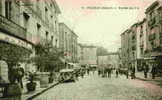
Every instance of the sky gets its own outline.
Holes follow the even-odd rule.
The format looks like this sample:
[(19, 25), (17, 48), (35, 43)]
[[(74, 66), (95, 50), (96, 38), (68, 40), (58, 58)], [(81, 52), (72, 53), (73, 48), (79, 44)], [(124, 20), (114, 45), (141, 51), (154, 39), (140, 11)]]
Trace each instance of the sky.
[[(73, 30), (78, 36), (78, 42), (80, 43), (84, 43), (98, 45), (102, 46), (112, 52), (112, 51), (116, 51), (120, 46), (120, 42), (121, 42), (120, 38), (120, 34), (130, 27), (132, 25), (137, 22), (142, 20), (145, 16), (145, 9), (156, 0), (56, 0), (61, 10), (61, 14), (59, 17), (59, 22), (63, 22)], [(128, 7), (130, 9), (124, 9), (124, 7)]]

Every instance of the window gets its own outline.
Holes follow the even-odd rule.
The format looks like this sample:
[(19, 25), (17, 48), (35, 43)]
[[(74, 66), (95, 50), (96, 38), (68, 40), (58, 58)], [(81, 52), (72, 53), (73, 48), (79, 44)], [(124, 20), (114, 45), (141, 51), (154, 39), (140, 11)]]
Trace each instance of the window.
[(53, 38), (55, 37), (51, 36), (51, 41), (53, 45)]
[(52, 7), (52, 4), (50, 4), (50, 7)]
[(45, 20), (48, 24), (49, 23), (48, 16), (48, 10), (45, 6)]
[(5, 17), (9, 19), (11, 19), (11, 10), (12, 10), (11, 6), (12, 2), (10, 0), (6, 0), (5, 3)]
[(48, 10), (45, 6), (45, 12), (49, 11)]
[(56, 38), (55, 42), (56, 42), (55, 46), (57, 47), (57, 44), (58, 40)]
[(48, 36), (49, 34), (46, 30), (46, 39), (48, 39)]
[(41, 34), (39, 33), (40, 31), (41, 25), (37, 23), (37, 34)]
[(23, 12), (24, 20), (24, 26), (27, 30), (28, 29), (28, 25), (29, 19), (30, 17), (27, 13)]

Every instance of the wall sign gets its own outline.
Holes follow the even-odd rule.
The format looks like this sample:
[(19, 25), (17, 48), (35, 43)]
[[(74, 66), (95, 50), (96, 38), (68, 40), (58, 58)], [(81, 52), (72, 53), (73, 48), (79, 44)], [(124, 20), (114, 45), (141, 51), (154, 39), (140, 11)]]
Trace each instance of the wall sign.
[(24, 41), (17, 38), (11, 36), (3, 33), (1, 31), (0, 33), (0, 40), (13, 44), (23, 47), (28, 49), (32, 49), (32, 45)]

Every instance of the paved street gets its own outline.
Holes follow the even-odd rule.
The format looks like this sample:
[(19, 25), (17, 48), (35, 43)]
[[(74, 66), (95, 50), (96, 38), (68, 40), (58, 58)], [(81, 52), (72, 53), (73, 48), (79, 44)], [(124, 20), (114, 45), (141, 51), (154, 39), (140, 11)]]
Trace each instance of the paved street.
[(35, 98), (34, 100), (160, 100), (160, 98), (162, 95), (162, 89), (159, 87), (150, 83), (138, 80), (134, 80), (128, 79), (127, 80), (125, 76), (120, 76), (119, 78), (115, 78), (114, 74), (111, 79), (107, 78), (102, 78), (97, 76), (97, 74), (96, 72), (93, 76), (92, 72), (89, 76), (87, 75), (83, 78), (79, 78), (79, 81), (78, 81), (74, 83), (63, 83), (49, 90), (40, 96)]

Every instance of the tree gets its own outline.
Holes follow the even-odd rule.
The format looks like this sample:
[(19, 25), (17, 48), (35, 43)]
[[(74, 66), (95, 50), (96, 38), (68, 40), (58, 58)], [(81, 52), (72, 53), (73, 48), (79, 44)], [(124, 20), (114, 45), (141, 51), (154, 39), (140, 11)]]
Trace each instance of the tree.
[(15, 72), (13, 71), (13, 67), (17, 65), (19, 63), (26, 62), (26, 60), (32, 52), (31, 51), (19, 46), (11, 44), (5, 43), (0, 43), (0, 60), (2, 60), (6, 61), (6, 62), (8, 65), (8, 73), (9, 77), (8, 77), (10, 82), (12, 83), (14, 76), (15, 78), (14, 74)]
[(36, 56), (32, 58), (32, 60), (37, 66), (39, 71), (40, 70), (42, 72), (48, 72), (56, 70), (59, 70), (59, 64), (61, 64), (62, 63), (60, 59), (60, 57), (64, 56), (62, 55), (64, 54), (55, 47), (53, 46), (52, 45), (50, 42), (46, 42), (43, 44), (40, 43), (35, 46)]

